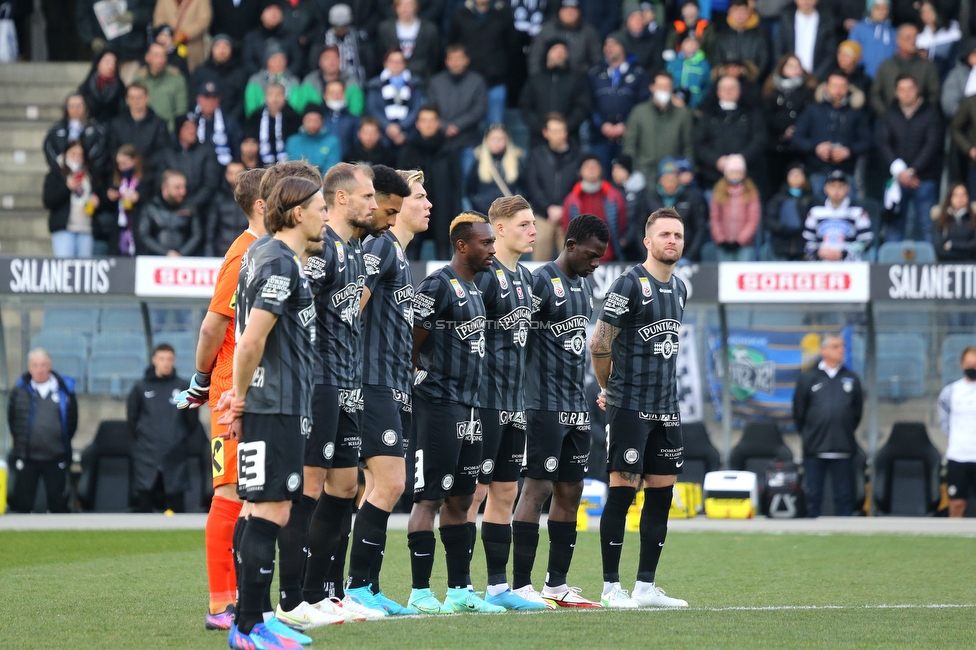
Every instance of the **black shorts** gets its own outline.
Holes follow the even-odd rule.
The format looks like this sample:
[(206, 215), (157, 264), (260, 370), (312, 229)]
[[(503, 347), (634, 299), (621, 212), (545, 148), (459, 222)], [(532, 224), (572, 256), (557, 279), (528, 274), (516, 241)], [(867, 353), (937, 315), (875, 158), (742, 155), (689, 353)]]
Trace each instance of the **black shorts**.
[(243, 431), (238, 447), (238, 494), (244, 500), (251, 502), (279, 502), (300, 500), (303, 494), (303, 460), (306, 442), (311, 427), (308, 417), (274, 414), (255, 414), (245, 413), (243, 417)]
[(609, 432), (608, 439), (608, 472), (625, 472), (658, 475), (678, 475), (684, 462), (680, 414), (657, 414), (634, 411), (608, 406), (607, 411)]
[(363, 407), (362, 393), (361, 389), (348, 390), (322, 384), (315, 384), (312, 403), (313, 417), (312, 431), (306, 447), (304, 465), (323, 468), (346, 468), (358, 466), (361, 437), (360, 421)]
[(480, 409), (483, 437), (482, 461), (479, 474), (478, 482), (489, 486), (493, 481), (504, 482), (517, 482), (519, 477), (525, 455), (526, 433), (526, 411), (504, 411), (485, 409)]
[(409, 393), (383, 386), (367, 385), (363, 387), (362, 442), (360, 449), (360, 458), (366, 459), (378, 456), (391, 456), (404, 457), (405, 449), (405, 440), (409, 434), (412, 411), (411, 397)]
[(415, 395), (413, 401), (416, 442), (414, 481), (414, 501), (430, 501), (442, 499), (448, 496), (462, 496), (474, 494), (482, 458), (482, 426), (477, 409), (457, 403), (431, 403)]
[(949, 499), (967, 499), (972, 495), (976, 489), (976, 463), (966, 462), (960, 462), (949, 460), (947, 462), (947, 491)]
[(585, 478), (589, 453), (591, 424), (588, 412), (527, 411), (528, 427), (525, 461), (522, 476), (534, 479), (567, 482), (579, 482)]

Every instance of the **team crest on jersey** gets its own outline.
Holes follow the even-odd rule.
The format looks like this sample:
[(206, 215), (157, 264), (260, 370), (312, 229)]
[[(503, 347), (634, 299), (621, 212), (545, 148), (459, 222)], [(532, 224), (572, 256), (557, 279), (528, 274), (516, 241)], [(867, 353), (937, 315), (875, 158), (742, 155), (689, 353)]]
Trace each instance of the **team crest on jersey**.
[(364, 254), (364, 262), (366, 274), (370, 276), (378, 274), (380, 270), (381, 259), (377, 256), (370, 253)]
[(679, 297), (678, 299), (679, 305), (683, 310), (684, 306), (684, 298), (680, 296)]
[(842, 387), (844, 391), (848, 393), (852, 392), (854, 385), (853, 378), (842, 378)]
[(396, 250), (396, 254), (399, 261), (403, 262), (404, 260), (404, 255), (401, 247), (399, 242), (394, 242), (394, 246)]
[(502, 290), (507, 290), (509, 285), (504, 271), (501, 269), (497, 269), (495, 273), (499, 285)]
[(565, 292), (560, 278), (552, 278), (551, 282), (553, 287), (554, 295), (557, 297), (561, 298), (565, 296)]
[(648, 297), (652, 295), (651, 287), (649, 282), (647, 278), (639, 278), (641, 289), (643, 296)]
[(678, 341), (673, 339), (672, 335), (668, 334), (664, 341), (655, 343), (653, 347), (653, 354), (660, 354), (664, 359), (668, 360), (678, 352)]
[(457, 279), (451, 278), (450, 283), (454, 290), (456, 295), (460, 298), (464, 298), (466, 294), (463, 288)]
[(516, 293), (517, 295), (520, 300), (525, 298), (521, 286), (517, 286), (515, 287)]
[(345, 263), (345, 255), (343, 245), (340, 241), (335, 241), (335, 245), (337, 253), (337, 258), (340, 265)]

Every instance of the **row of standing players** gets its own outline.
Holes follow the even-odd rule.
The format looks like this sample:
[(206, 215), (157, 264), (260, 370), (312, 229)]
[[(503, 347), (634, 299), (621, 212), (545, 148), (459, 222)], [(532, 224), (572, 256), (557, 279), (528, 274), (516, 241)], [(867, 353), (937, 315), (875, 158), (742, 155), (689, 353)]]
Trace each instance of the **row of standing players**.
[[(532, 249), (535, 233), (531, 208), (520, 195), (498, 199), (486, 215), (463, 212), (451, 225), (452, 261), (422, 281), (416, 292), (404, 252), (414, 235), (427, 229), (429, 214), (422, 173), (340, 163), (324, 176), (305, 163), (293, 162), (243, 174), (236, 194), (252, 225), (227, 253), (197, 352), (197, 371), (179, 405), (193, 407), (209, 400), (214, 410), (215, 498), (207, 529), (211, 601), (207, 627), (230, 629), (231, 647), (289, 647), (312, 640), (298, 631), (320, 625), (400, 614), (590, 607), (687, 606), (685, 601), (668, 597), (653, 582), (665, 539), (672, 487), (683, 463), (675, 363), (686, 288), (671, 272), (683, 249), (681, 217), (667, 208), (650, 216), (646, 230), (647, 260), (617, 279), (608, 293), (590, 345), (602, 406), (608, 409), (610, 492), (600, 527), (605, 586), (599, 602), (586, 600), (566, 580), (576, 540), (575, 521), (589, 449), (589, 418), (583, 395), (586, 334), (594, 306), (586, 278), (599, 264), (611, 235), (602, 219), (584, 214), (571, 222), (561, 256), (532, 275), (517, 260)], [(406, 607), (384, 596), (379, 584), (389, 515), (403, 491), (407, 474), (404, 447), (407, 436), (414, 464), (414, 502), (408, 532), (413, 588)], [(618, 574), (626, 512), (642, 482), (645, 492), (637, 582), (632, 596), (621, 588)], [(542, 506), (551, 493), (549, 570), (541, 594), (531, 584)], [(475, 517), (485, 501), (482, 534), (488, 569), (487, 597), (483, 600), (472, 590), (469, 569), (476, 534)], [(443, 603), (429, 589), (435, 549), (434, 524), (437, 516), (448, 569), (448, 591)], [(360, 458), (366, 465), (367, 485), (353, 529), (351, 522)], [(276, 542), (280, 550), (280, 602), (274, 611), (270, 601)], [(347, 584), (343, 582), (349, 532), (353, 532)], [(513, 584), (507, 582), (507, 563), (514, 542)], [(513, 517), (520, 473), (525, 483)]]

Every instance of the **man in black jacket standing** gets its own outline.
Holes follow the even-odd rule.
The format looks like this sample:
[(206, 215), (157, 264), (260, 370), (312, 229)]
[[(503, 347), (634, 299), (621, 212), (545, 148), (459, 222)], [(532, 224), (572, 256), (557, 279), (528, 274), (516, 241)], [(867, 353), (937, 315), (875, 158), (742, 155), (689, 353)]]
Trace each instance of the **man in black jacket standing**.
[(107, 130), (110, 138), (110, 160), (114, 160), (115, 155), (121, 145), (130, 144), (136, 147), (142, 159), (144, 167), (150, 177), (155, 170), (154, 162), (157, 155), (168, 148), (170, 141), (170, 136), (166, 122), (156, 115), (149, 106), (149, 94), (147, 88), (138, 81), (128, 86), (126, 92), (126, 103), (128, 108), (112, 119)]
[(167, 170), (162, 174), (160, 192), (144, 210), (140, 216), (137, 238), (140, 254), (161, 255), (176, 257), (195, 255), (203, 241), (203, 225), (192, 205), (186, 202), (187, 192), (187, 180), (181, 172), (174, 170)]
[(503, 123), (507, 97), (506, 81), (510, 71), (510, 61), (517, 41), (513, 14), (508, 0), (474, 0), (459, 7), (452, 17), (449, 33), (449, 43), (463, 43), (471, 63), (471, 69), (481, 74), (485, 79), (488, 89), (487, 124)]
[(12, 508), (21, 512), (30, 512), (34, 503), (38, 480), (44, 480), (48, 510), (53, 513), (66, 512), (65, 491), (68, 465), (71, 461), (71, 440), (76, 432), (78, 416), (73, 380), (52, 371), (52, 360), (43, 348), (36, 348), (28, 354), (28, 371), (17, 382), (10, 394), (8, 409), (8, 422), (14, 443), (11, 468), (16, 476), (11, 501)]
[(533, 253), (533, 261), (548, 262), (562, 249), (564, 234), (562, 227), (563, 213), (563, 202), (579, 178), (579, 170), (584, 153), (569, 140), (566, 120), (561, 114), (553, 112), (546, 117), (543, 132), (544, 142), (532, 148), (526, 167), (526, 195), (536, 215), (537, 238)]
[(860, 380), (850, 369), (843, 365), (845, 354), (845, 341), (839, 334), (831, 334), (824, 337), (820, 348), (821, 360), (817, 366), (808, 370), (801, 375), (795, 388), (793, 410), (796, 427), (803, 440), (803, 455), (808, 513), (809, 517), (818, 517), (821, 511), (824, 481), (827, 473), (831, 474), (835, 516), (850, 516), (853, 511), (854, 480), (853, 458), (858, 449), (854, 433), (862, 418), (863, 398)]
[(177, 512), (185, 511), (184, 494), (189, 485), (187, 441), (197, 426), (195, 410), (177, 410), (175, 399), (187, 385), (187, 381), (178, 377), (175, 372), (175, 353), (173, 347), (166, 343), (155, 346), (151, 366), (147, 368), (144, 379), (136, 383), (127, 399), (127, 420), (134, 439), (132, 454), (134, 486), (138, 497), (137, 511), (152, 512), (153, 492), (161, 487), (165, 497), (165, 509)]
[(544, 143), (543, 130), (546, 126), (546, 116), (554, 112), (562, 114), (566, 120), (571, 140), (577, 141), (580, 127), (591, 115), (591, 99), (587, 76), (569, 68), (568, 61), (568, 50), (565, 40), (555, 39), (548, 46), (546, 57), (546, 69), (530, 76), (522, 91), (519, 101), (519, 108), (523, 121), (529, 130), (531, 147)]
[(213, 197), (219, 189), (222, 173), (222, 169), (217, 159), (213, 145), (208, 142), (201, 143), (198, 139), (198, 125), (203, 116), (196, 113), (189, 113), (184, 117), (178, 117), (176, 121), (177, 144), (171, 147), (159, 157), (160, 168), (180, 171), (187, 180), (187, 190), (186, 201), (193, 206), (196, 213), (200, 215), (206, 214)]

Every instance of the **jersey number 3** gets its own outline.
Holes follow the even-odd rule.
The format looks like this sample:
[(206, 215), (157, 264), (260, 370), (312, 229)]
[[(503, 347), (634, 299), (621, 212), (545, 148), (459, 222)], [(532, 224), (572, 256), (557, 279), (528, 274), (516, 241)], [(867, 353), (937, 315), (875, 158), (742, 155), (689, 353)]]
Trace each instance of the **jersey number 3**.
[(238, 483), (241, 489), (263, 488), (266, 480), (265, 469), (266, 441), (255, 441), (247, 443), (240, 443), (238, 447)]

